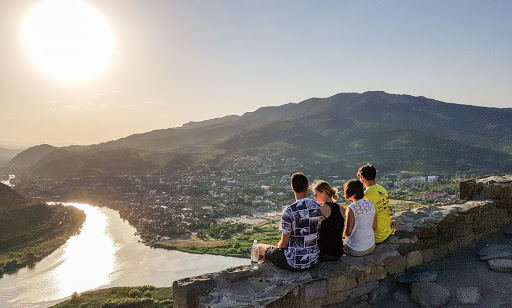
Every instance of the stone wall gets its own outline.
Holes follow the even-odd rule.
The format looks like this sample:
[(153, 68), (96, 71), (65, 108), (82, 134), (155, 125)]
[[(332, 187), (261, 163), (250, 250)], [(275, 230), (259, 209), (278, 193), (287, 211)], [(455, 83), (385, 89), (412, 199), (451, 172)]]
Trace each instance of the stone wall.
[(382, 283), (386, 278), (403, 272), (408, 268), (442, 258), (461, 247), (469, 245), (486, 235), (494, 232), (512, 220), (512, 176), (483, 178), (460, 183), (461, 199), (470, 200), (464, 203), (446, 206), (425, 207), (401, 212), (393, 215), (397, 222), (397, 230), (385, 243), (378, 245), (373, 255), (357, 258), (344, 255), (338, 262), (319, 263), (309, 270), (302, 272), (290, 272), (282, 270), (267, 262), (261, 265), (258, 270), (252, 270), (247, 266), (238, 267), (219, 272), (175, 281), (173, 287), (176, 307), (306, 307), (310, 306), (317, 307), (336, 305), (345, 306), (367, 305), (376, 297), (386, 291)]

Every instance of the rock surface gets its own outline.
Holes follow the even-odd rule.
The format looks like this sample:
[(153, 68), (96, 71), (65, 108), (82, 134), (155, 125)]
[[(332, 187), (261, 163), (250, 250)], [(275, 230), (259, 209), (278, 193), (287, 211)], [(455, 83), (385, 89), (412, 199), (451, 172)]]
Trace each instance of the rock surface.
[(478, 288), (476, 287), (461, 287), (456, 289), (456, 296), (458, 301), (463, 304), (477, 304), (480, 302), (481, 298), (480, 292)]
[(447, 304), (450, 298), (450, 291), (446, 288), (438, 284), (430, 282), (423, 283), (415, 283), (411, 284), (411, 299), (418, 304), (424, 307), (436, 307), (441, 306)]
[(512, 175), (507, 175), (503, 176), (493, 176), (476, 179), (465, 181), (460, 183), (460, 198), (467, 200), (501, 199), (512, 199)]
[(408, 292), (407, 294), (407, 291), (400, 289), (393, 293), (393, 296), (395, 300), (401, 303), (405, 303), (410, 302), (410, 296)]
[(507, 226), (504, 230), (504, 234), (508, 235), (512, 235), (512, 225)]
[(492, 259), (487, 262), (488, 265), (491, 270), (498, 272), (512, 272), (512, 260), (510, 259)]
[(402, 273), (398, 275), (395, 279), (395, 283), (402, 285), (409, 285), (416, 282), (435, 282), (437, 278), (437, 273), (433, 272), (415, 272), (411, 273)]
[(508, 245), (504, 244), (506, 245), (490, 245), (483, 248), (477, 253), (480, 255), (480, 260), (485, 261), (495, 259), (501, 259), (512, 258), (512, 245)]

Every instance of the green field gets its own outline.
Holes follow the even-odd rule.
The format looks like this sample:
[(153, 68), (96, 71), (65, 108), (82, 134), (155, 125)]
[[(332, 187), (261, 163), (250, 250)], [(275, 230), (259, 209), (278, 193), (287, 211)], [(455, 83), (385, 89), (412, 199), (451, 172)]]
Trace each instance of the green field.
[[(258, 243), (263, 243), (276, 245), (280, 238), (280, 234), (274, 222), (270, 222), (263, 225), (257, 226), (238, 223), (237, 224), (229, 223), (221, 224), (213, 227), (206, 232), (206, 236), (204, 242), (198, 243), (190, 241), (190, 242), (185, 241), (179, 244), (161, 246), (156, 244), (156, 247), (176, 249), (185, 252), (203, 254), (209, 254), (248, 258), (250, 255), (250, 251), (254, 239), (258, 240)], [(237, 232), (228, 233), (233, 230), (237, 230)]]

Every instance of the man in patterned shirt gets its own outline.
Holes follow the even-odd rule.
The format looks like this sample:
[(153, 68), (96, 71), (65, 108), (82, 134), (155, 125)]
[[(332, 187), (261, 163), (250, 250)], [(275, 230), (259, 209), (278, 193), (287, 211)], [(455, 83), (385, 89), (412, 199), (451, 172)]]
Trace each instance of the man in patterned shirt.
[(296, 202), (286, 208), (283, 212), (279, 229), (281, 233), (281, 239), (278, 244), (274, 246), (263, 244), (258, 245), (260, 260), (264, 258), (269, 261), (282, 268), (289, 270), (300, 270), (309, 268), (313, 264), (318, 262), (319, 254), (319, 250), (317, 242), (318, 236), (318, 229), (321, 221), (322, 211), (320, 204), (313, 200), (307, 197), (308, 193), (308, 181), (306, 177), (303, 173), (298, 172), (291, 175), (291, 188), (295, 195)]

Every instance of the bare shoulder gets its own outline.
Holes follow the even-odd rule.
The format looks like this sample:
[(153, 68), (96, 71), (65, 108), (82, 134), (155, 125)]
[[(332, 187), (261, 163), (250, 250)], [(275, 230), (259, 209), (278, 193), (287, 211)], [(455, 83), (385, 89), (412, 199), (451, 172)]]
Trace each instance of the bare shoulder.
[(320, 203), (320, 208), (322, 212), (323, 216), (327, 218), (331, 213), (331, 208), (326, 204), (322, 203), (321, 205)]

